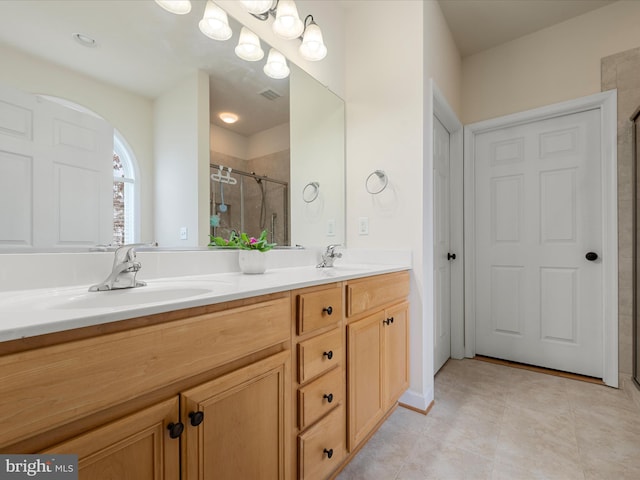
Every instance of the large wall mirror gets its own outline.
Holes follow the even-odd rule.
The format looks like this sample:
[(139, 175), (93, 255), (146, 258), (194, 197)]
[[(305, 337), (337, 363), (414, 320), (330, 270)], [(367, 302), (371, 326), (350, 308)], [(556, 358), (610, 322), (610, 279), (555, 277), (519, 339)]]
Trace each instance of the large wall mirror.
[[(206, 246), (210, 234), (225, 236), (235, 229), (257, 234), (266, 229), (278, 245), (322, 246), (331, 243), (345, 243), (344, 101), (290, 62), (291, 75), (284, 79), (271, 79), (262, 70), (270, 48), (263, 40), (264, 59), (253, 63), (239, 59), (234, 52), (242, 25), (229, 17), (233, 35), (224, 43), (205, 37), (197, 27), (207, 4), (204, 0), (192, 0), (193, 9), (188, 15), (174, 15), (163, 10), (152, 0), (127, 1), (101, 0), (3, 0), (0, 4), (0, 136), (0, 252), (72, 250), (84, 251), (99, 244), (157, 241), (162, 248), (194, 248)], [(222, 111), (236, 114), (239, 121), (230, 125), (219, 118)]]

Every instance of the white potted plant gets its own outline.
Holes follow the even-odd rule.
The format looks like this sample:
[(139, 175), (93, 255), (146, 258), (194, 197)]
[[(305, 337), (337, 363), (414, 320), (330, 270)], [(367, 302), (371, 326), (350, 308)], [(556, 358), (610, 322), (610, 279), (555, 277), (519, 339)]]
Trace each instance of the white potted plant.
[(266, 268), (266, 257), (265, 253), (273, 248), (276, 244), (267, 242), (268, 230), (263, 230), (259, 238), (250, 237), (247, 233), (243, 232), (239, 234), (233, 230), (229, 239), (211, 236), (210, 246), (214, 246), (228, 248), (235, 248), (239, 249), (239, 266), (241, 271), (246, 274), (260, 274), (265, 272)]

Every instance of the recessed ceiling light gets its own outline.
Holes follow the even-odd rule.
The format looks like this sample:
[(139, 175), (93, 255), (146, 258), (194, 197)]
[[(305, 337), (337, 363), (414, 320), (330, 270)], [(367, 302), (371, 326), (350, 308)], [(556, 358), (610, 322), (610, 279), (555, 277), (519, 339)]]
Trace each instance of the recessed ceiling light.
[(93, 48), (97, 47), (97, 41), (87, 35), (80, 33), (74, 33), (73, 38), (80, 44), (86, 47)]
[(230, 124), (236, 123), (238, 121), (238, 117), (236, 114), (228, 112), (224, 112), (219, 114), (219, 118), (224, 122)]

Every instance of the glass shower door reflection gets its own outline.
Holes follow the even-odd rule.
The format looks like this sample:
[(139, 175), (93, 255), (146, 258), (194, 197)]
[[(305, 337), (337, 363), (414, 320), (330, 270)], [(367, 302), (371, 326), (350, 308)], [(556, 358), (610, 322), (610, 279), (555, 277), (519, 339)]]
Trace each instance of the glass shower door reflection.
[[(245, 232), (251, 236), (258, 237), (263, 230), (268, 230), (268, 241), (280, 245), (289, 245), (288, 183), (256, 174), (237, 170), (233, 170), (230, 175), (234, 178), (235, 184), (212, 179), (210, 191), (211, 223), (211, 235), (228, 238), (232, 231)], [(212, 173), (218, 172), (219, 165), (212, 165), (211, 169)]]

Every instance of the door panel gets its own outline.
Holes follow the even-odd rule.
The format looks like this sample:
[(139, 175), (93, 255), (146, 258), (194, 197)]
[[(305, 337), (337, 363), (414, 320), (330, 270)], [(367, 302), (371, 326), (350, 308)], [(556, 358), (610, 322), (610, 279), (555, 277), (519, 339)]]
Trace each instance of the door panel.
[[(285, 351), (262, 360), (189, 390), (181, 394), (181, 415), (185, 424), (185, 431), (182, 437), (183, 465), (183, 479), (197, 480), (213, 479), (226, 480), (245, 479), (266, 480), (287, 479), (289, 474), (285, 471), (289, 461), (288, 456), (287, 434), (290, 412), (288, 408), (290, 368), (290, 351)], [(189, 413), (200, 411), (205, 415), (201, 424), (194, 426), (189, 422)]]
[(603, 242), (599, 110), (593, 110), (486, 132), (475, 137), (475, 188), (476, 328), (476, 353), (593, 376), (602, 377), (603, 310), (602, 305), (602, 263), (585, 259), (586, 252), (601, 252)]
[(178, 396), (175, 397), (52, 447), (41, 453), (70, 454), (78, 454), (78, 479), (83, 480), (178, 480), (180, 476), (179, 460), (180, 448), (179, 439), (171, 439), (167, 427), (170, 423), (179, 421)]
[(52, 248), (74, 246), (91, 246), (111, 243), (113, 236), (113, 128), (104, 120), (92, 115), (74, 110), (37, 96), (2, 86), (0, 90), (0, 216), (3, 220), (0, 230), (0, 246)]
[(435, 303), (434, 362), (434, 371), (438, 371), (450, 357), (451, 353), (451, 262), (448, 258), (448, 254), (451, 253), (450, 230), (450, 189), (450, 134), (434, 115), (434, 130), (433, 134), (434, 142), (434, 167), (435, 239), (435, 264), (434, 268), (435, 294), (434, 299)]
[(373, 427), (384, 415), (383, 369), (383, 355), (381, 349), (382, 343), (384, 312), (379, 312), (356, 322), (350, 323), (347, 328), (348, 358), (347, 362), (349, 383), (348, 401), (349, 407), (349, 450), (351, 451), (364, 440)]

